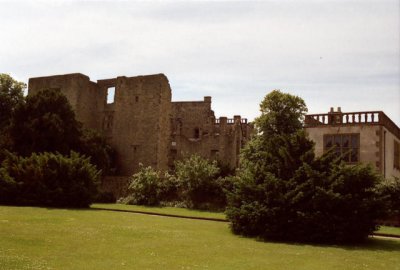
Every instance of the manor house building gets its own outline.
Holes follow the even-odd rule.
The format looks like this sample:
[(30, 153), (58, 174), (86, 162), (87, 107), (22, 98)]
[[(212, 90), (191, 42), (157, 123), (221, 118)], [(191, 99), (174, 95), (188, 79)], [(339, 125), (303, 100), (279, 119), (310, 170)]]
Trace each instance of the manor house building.
[(332, 108), (328, 113), (307, 115), (305, 119), (306, 130), (310, 138), (316, 143), (315, 148), (316, 155), (321, 155), (333, 147), (338, 154), (344, 154), (344, 160), (349, 164), (364, 163), (368, 163), (375, 167), (385, 178), (400, 177), (400, 129), (384, 112), (380, 111), (356, 112), (342, 112), (340, 106), (336, 111)]
[[(84, 127), (94, 129), (104, 134), (117, 153), (118, 174), (128, 176), (137, 171), (140, 163), (161, 170), (166, 170), (174, 167), (174, 161), (195, 153), (205, 158), (221, 161), (232, 168), (238, 167), (240, 149), (249, 140), (252, 129), (252, 125), (244, 118), (236, 116), (230, 119), (223, 117), (216, 118), (211, 108), (211, 97), (205, 97), (202, 101), (171, 102), (171, 90), (167, 77), (161, 74), (131, 77), (124, 76), (92, 82), (88, 76), (78, 73), (70, 74), (33, 78), (29, 79), (28, 94), (34, 94), (45, 88), (59, 89), (67, 98), (76, 114), (76, 118), (82, 123)], [(114, 92), (114, 100), (110, 102), (107, 98), (111, 91)]]

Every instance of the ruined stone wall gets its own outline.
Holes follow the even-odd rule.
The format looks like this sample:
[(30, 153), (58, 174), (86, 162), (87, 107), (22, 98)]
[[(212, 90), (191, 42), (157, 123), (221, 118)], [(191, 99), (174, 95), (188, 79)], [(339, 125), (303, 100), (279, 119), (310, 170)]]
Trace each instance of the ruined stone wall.
[[(29, 79), (29, 94), (33, 94), (44, 88), (58, 88), (65, 94), (76, 114), (77, 119), (83, 123), (84, 127), (96, 129), (107, 137), (110, 144), (117, 151), (118, 175), (129, 176), (138, 170), (140, 162), (145, 166), (151, 166), (159, 170), (166, 170), (172, 167), (175, 160), (184, 158), (196, 153), (205, 158), (219, 160), (233, 167), (238, 166), (238, 157), (241, 146), (249, 139), (251, 126), (241, 120), (240, 116), (235, 116), (233, 120), (222, 117), (216, 120), (214, 113), (211, 109), (211, 97), (204, 97), (204, 101), (180, 102), (171, 102), (171, 90), (167, 77), (162, 74), (145, 76), (129, 77), (125, 76), (91, 82), (88, 77), (81, 73), (35, 78)], [(115, 87), (114, 102), (107, 104), (107, 92), (110, 87)]]
[[(167, 77), (161, 74), (157, 75), (130, 77), (120, 77), (112, 79), (100, 80), (96, 83), (90, 81), (88, 77), (82, 74), (72, 74), (35, 78), (29, 79), (29, 94), (36, 94), (40, 89), (51, 88), (59, 89), (66, 96), (75, 112), (77, 120), (83, 123), (84, 127), (98, 130), (106, 135), (111, 145), (116, 149), (118, 156), (119, 173), (123, 175), (129, 175), (138, 169), (139, 163), (143, 163), (146, 167), (150, 165), (158, 169), (165, 170), (168, 166), (168, 153), (170, 140), (171, 91)], [(115, 95), (113, 104), (107, 104), (107, 92), (110, 87), (115, 87)]]
[(181, 102), (172, 102), (172, 113), (174, 121), (174, 128), (179, 134), (179, 135), (188, 139), (194, 139), (199, 138), (212, 132), (214, 124), (215, 118), (214, 113), (211, 109), (211, 97), (205, 97), (203, 101)]
[(115, 97), (114, 101), (112, 130), (110, 142), (116, 150), (118, 154), (118, 162), (121, 175), (129, 175), (138, 170), (140, 162), (145, 166), (151, 166), (158, 169), (165, 169), (167, 165), (168, 134), (170, 134), (170, 121), (169, 123), (171, 91), (167, 78), (162, 74), (158, 75), (131, 77), (117, 77), (115, 87)]
[(246, 140), (250, 129), (247, 123), (242, 123), (240, 116), (228, 120), (226, 116), (216, 120), (214, 113), (211, 109), (211, 97), (205, 97), (204, 101), (186, 102), (172, 102), (172, 129), (169, 165), (173, 168), (173, 162), (184, 158), (193, 154), (197, 154), (207, 159), (218, 160), (228, 165), (233, 168), (238, 166), (239, 151)]
[(55, 76), (34, 78), (29, 79), (28, 90), (29, 95), (34, 94), (43, 89), (50, 88), (59, 89), (68, 99), (76, 115), (77, 120), (81, 122), (88, 128), (99, 129), (99, 117), (98, 113), (99, 111), (97, 102), (92, 102), (98, 98), (98, 89), (96, 84), (90, 81), (88, 77), (82, 74), (76, 73), (75, 74), (59, 75)]

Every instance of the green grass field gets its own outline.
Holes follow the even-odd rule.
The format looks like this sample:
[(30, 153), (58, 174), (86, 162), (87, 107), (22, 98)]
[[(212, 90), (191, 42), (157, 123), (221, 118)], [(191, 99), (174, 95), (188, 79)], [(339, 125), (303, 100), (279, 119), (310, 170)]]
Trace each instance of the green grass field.
[(395, 227), (381, 226), (378, 232), (381, 233), (396, 235), (400, 236), (400, 229), (399, 227)]
[(326, 246), (261, 242), (233, 235), (230, 231), (227, 223), (157, 216), (120, 212), (105, 211), (93, 209), (81, 210), (52, 209), (28, 207), (10, 207), (0, 206), (0, 269), (151, 269), (312, 269), (400, 269), (400, 240), (372, 239), (363, 245), (353, 246)]
[(114, 209), (118, 210), (137, 211), (160, 214), (175, 215), (187, 217), (212, 218), (219, 219), (225, 219), (225, 214), (222, 212), (212, 212), (193, 210), (184, 208), (172, 207), (149, 207), (136, 205), (114, 204), (93, 204), (90, 208), (97, 209), (101, 208), (104, 209)]
[[(221, 212), (214, 212), (200, 211), (182, 208), (170, 207), (150, 207), (134, 205), (116, 204), (93, 204), (90, 208), (97, 209), (122, 210), (127, 211), (131, 211), (135, 212), (135, 211), (151, 213), (159, 214), (176, 215), (187, 217), (209, 218), (218, 219), (226, 219), (225, 214)], [(382, 233), (391, 234), (400, 236), (400, 228), (384, 226), (381, 226), (377, 232)]]

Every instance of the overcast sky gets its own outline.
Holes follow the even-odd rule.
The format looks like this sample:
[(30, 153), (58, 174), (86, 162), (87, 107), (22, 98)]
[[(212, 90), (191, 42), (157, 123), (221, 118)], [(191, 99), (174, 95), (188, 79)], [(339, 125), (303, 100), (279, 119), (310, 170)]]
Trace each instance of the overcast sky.
[(382, 110), (400, 127), (400, 8), (398, 0), (356, 1), (337, 0), (327, 1), (284, 0), (251, 2), (181, 1), (156, 2), (106, 1), (13, 1), (5, 2), (0, 0), (0, 72), (9, 74), (19, 80), (26, 82), (32, 77), (79, 72), (88, 75), (92, 81), (116, 77), (163, 73), (170, 79), (173, 101), (188, 100), (202, 100), (204, 96), (212, 96), (213, 108), (217, 116), (232, 116), (238, 114), (253, 120), (259, 113), (259, 103), (270, 90), (277, 89), (302, 97), (306, 102), (310, 113), (327, 113), (330, 107), (342, 106), (342, 111), (359, 111)]

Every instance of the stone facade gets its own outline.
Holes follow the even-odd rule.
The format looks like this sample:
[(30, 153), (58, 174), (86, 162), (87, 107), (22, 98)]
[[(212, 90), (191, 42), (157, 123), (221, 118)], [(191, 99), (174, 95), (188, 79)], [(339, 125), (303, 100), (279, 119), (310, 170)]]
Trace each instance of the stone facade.
[(204, 101), (186, 102), (172, 102), (172, 130), (170, 156), (169, 166), (172, 166), (175, 159), (180, 159), (195, 153), (212, 160), (218, 160), (232, 168), (239, 166), (239, 151), (249, 138), (252, 131), (252, 126), (247, 121), (247, 119), (243, 119), (239, 116), (234, 116), (233, 120), (225, 117), (216, 119), (214, 113), (211, 109), (211, 97), (204, 97)]
[[(174, 161), (195, 153), (209, 159), (219, 160), (233, 168), (239, 164), (239, 151), (249, 138), (252, 130), (252, 125), (239, 116), (229, 119), (222, 117), (216, 119), (214, 113), (211, 109), (211, 97), (205, 97), (204, 101), (176, 102), (171, 102), (171, 90), (167, 77), (162, 74), (144, 76), (128, 77), (124, 76), (93, 82), (85, 75), (77, 73), (71, 74), (32, 78), (29, 81), (28, 89), (30, 96), (45, 88), (53, 88), (58, 89), (65, 94), (76, 114), (77, 119), (86, 127), (94, 129), (106, 135), (112, 147), (118, 152), (118, 175), (130, 175), (138, 170), (139, 163), (161, 170), (166, 170), (173, 167)], [(107, 103), (107, 92), (115, 88), (114, 101)]]
[[(342, 153), (349, 152), (349, 163), (356, 163), (360, 162), (370, 164), (386, 178), (395, 177), (400, 177), (400, 162), (399, 158), (400, 132), (400, 128), (381, 111), (367, 112), (354, 112), (346, 113), (342, 112), (340, 108), (335, 112), (332, 107), (330, 113), (324, 114), (306, 115), (306, 129), (309, 136), (315, 143), (315, 151), (316, 155), (321, 156), (330, 147), (332, 138), (338, 141), (332, 141), (333, 145), (338, 145), (338, 148), (342, 148)], [(355, 140), (352, 143), (351, 139)]]

